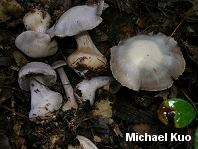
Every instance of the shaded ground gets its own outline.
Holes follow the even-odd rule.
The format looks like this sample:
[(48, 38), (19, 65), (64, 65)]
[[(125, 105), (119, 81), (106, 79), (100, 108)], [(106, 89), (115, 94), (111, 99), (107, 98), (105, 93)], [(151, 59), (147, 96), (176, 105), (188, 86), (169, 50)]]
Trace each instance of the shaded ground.
[[(162, 0), (158, 2), (153, 0), (151, 1), (121, 0), (106, 0), (109, 6), (102, 15), (103, 21), (100, 25), (91, 31), (89, 33), (97, 47), (109, 60), (110, 56), (110, 48), (117, 44), (123, 39), (139, 34), (147, 34), (151, 32), (155, 33), (162, 32), (170, 36), (171, 34), (179, 44), (182, 52), (186, 61), (186, 70), (174, 84), (170, 89), (159, 92), (154, 92), (142, 91), (136, 92), (123, 87), (116, 95), (110, 94), (108, 90), (100, 89), (96, 92), (96, 101), (108, 98), (112, 103), (113, 119), (116, 124), (110, 125), (100, 117), (93, 116), (92, 112), (95, 107), (86, 109), (79, 111), (74, 117), (73, 113), (64, 113), (60, 112), (57, 117), (49, 123), (42, 125), (37, 125), (29, 121), (28, 116), (30, 109), (30, 93), (21, 90), (18, 85), (17, 79), (19, 69), (28, 62), (35, 61), (41, 61), (51, 64), (57, 60), (64, 59), (76, 49), (75, 41), (73, 37), (67, 37), (63, 39), (56, 39), (59, 44), (59, 50), (57, 54), (48, 58), (36, 59), (32, 59), (23, 55), (23, 57), (17, 57), (13, 52), (18, 51), (14, 43), (15, 38), (25, 29), (22, 22), (23, 15), (34, 7), (41, 7), (49, 11), (53, 20), (52, 24), (54, 24), (60, 15), (67, 9), (76, 5), (86, 3), (82, 0), (69, 1), (60, 0), (56, 2), (51, 1), (35, 0), (26, 1), (18, 0), (17, 2), (25, 9), (18, 14), (9, 11), (9, 19), (0, 23), (0, 98), (0, 133), (4, 133), (10, 140), (12, 147), (17, 149), (50, 148), (67, 148), (68, 144), (78, 144), (75, 140), (76, 134), (85, 136), (96, 143), (98, 148), (103, 149), (109, 149), (116, 148), (121, 149), (158, 148), (162, 149), (169, 148), (193, 148), (193, 142), (184, 142), (180, 141), (176, 142), (170, 142), (170, 140), (163, 142), (125, 142), (125, 133), (132, 132), (155, 134), (161, 134), (175, 132), (179, 134), (189, 134), (193, 137), (197, 123), (195, 122), (187, 128), (177, 129), (171, 126), (166, 126), (158, 120), (156, 111), (160, 103), (165, 99), (173, 97), (179, 97), (187, 100), (186, 93), (195, 104), (197, 102), (198, 80), (197, 70), (198, 58), (198, 21), (196, 1), (176, 1), (167, 2)], [(74, 87), (81, 79), (74, 71), (67, 67), (64, 68), (67, 73), (71, 83)], [(60, 92), (66, 100), (62, 86), (58, 78), (57, 83), (50, 89)], [(115, 128), (118, 126), (124, 137), (115, 134)], [(110, 69), (103, 75), (111, 75)], [(94, 3), (94, 1), (89, 0), (88, 3)], [(96, 139), (97, 135), (100, 139)]]

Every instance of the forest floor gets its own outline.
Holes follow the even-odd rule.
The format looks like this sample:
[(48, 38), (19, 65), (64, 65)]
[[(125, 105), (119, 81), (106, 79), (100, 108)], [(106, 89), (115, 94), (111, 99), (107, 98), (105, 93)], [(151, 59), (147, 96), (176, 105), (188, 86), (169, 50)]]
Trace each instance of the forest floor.
[[(198, 61), (198, 1), (184, 0), (179, 1), (175, 0), (164, 1), (162, 0), (158, 1), (152, 0), (148, 1), (138, 0), (107, 0), (105, 1), (109, 6), (102, 14), (103, 21), (99, 26), (88, 32), (96, 46), (106, 57), (109, 63), (110, 57), (110, 48), (116, 45), (124, 39), (139, 34), (147, 34), (151, 33), (156, 34), (161, 32), (169, 36), (173, 37), (181, 48), (186, 64), (185, 72), (174, 82), (172, 87), (166, 90), (153, 92), (149, 91), (134, 91), (124, 87), (115, 94), (111, 94), (108, 89), (102, 88), (96, 91), (95, 103), (105, 99), (110, 101), (113, 114), (112, 117), (113, 123), (109, 124), (105, 119), (100, 116), (92, 115), (97, 106), (82, 109), (75, 113), (64, 113), (60, 111), (57, 116), (48, 123), (42, 124), (35, 124), (29, 120), (28, 115), (30, 108), (30, 92), (21, 90), (18, 84), (18, 70), (29, 62), (39, 61), (51, 64), (56, 61), (62, 59), (66, 59), (76, 48), (76, 43), (74, 37), (66, 37), (62, 39), (54, 38), (58, 41), (59, 49), (55, 55), (46, 58), (34, 59), (22, 54), (22, 57), (17, 57), (12, 54), (19, 51), (15, 45), (15, 38), (26, 29), (23, 24), (23, 16), (32, 9), (37, 7), (47, 10), (52, 17), (52, 25), (57, 21), (64, 11), (77, 5), (96, 3), (94, 0), (83, 1), (85, 0), (59, 0), (55, 2), (52, 0), (16, 0), (22, 8), (9, 5), (11, 8), (4, 6), (8, 11), (5, 18), (0, 17), (0, 135), (0, 140), (9, 139), (9, 143), (13, 149), (20, 149), (57, 148), (66, 149), (70, 143), (74, 145), (78, 143), (75, 139), (76, 135), (81, 135), (86, 137), (93, 141), (99, 149), (158, 149), (171, 149), (193, 148), (193, 138), (190, 142), (182, 141), (171, 141), (169, 137), (167, 141), (136, 142), (132, 141), (126, 142), (125, 138), (125, 134), (135, 132), (141, 134), (147, 133), (151, 135), (158, 135), (167, 133), (170, 138), (170, 133), (187, 134), (194, 136), (197, 125), (196, 121), (187, 127), (183, 128), (176, 128), (172, 125), (166, 126), (158, 119), (157, 110), (160, 104), (163, 100), (175, 97), (184, 99), (188, 101), (187, 95), (194, 103), (197, 103), (198, 83), (198, 71), (197, 67)], [(81, 79), (72, 69), (66, 66), (65, 70), (71, 83), (74, 88)], [(65, 101), (67, 100), (59, 78), (56, 83), (51, 89), (60, 92), (63, 96)], [(112, 75), (109, 66), (108, 71), (101, 75)]]

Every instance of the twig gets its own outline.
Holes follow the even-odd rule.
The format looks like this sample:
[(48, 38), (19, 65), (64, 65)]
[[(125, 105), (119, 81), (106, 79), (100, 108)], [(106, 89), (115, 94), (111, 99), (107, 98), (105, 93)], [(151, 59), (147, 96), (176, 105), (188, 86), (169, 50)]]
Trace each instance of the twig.
[(8, 107), (6, 106), (0, 105), (2, 107), (8, 110), (9, 111), (10, 111), (15, 114), (27, 120), (28, 120), (28, 117), (19, 113), (12, 110)]
[(179, 24), (177, 26), (172, 33), (169, 38), (170, 39), (179, 27), (190, 13), (193, 7), (189, 10), (188, 10), (187, 14), (186, 14)]

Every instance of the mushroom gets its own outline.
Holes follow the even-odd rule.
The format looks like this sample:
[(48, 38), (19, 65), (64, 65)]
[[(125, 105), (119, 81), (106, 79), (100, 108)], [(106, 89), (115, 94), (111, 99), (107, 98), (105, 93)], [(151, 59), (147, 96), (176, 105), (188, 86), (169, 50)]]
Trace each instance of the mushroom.
[(52, 67), (47, 64), (40, 62), (31, 62), (26, 65), (20, 69), (19, 74), (18, 82), (21, 89), (24, 90), (29, 91), (30, 89), (31, 95), (31, 110), (29, 113), (29, 119), (34, 122), (39, 123), (43, 121), (43, 120), (47, 121), (51, 119), (52, 117), (56, 115), (56, 111), (61, 107), (62, 103), (62, 97), (60, 93), (56, 92), (50, 90), (47, 86), (51, 86), (55, 83), (57, 78), (56, 73)]
[(76, 138), (79, 140), (79, 141), (82, 148), (87, 149), (98, 149), (94, 143), (87, 138), (83, 136), (79, 135), (78, 134)]
[(80, 75), (78, 76), (83, 76), (84, 78), (89, 77), (91, 77), (95, 75), (101, 74), (106, 70), (108, 63), (106, 57), (100, 53), (94, 44), (89, 35), (87, 31), (84, 31), (77, 35), (75, 35), (75, 37), (77, 44), (77, 50), (72, 53), (67, 59), (68, 65), (72, 68), (73, 68), (76, 73)]
[(21, 51), (28, 56), (32, 58), (37, 58), (46, 57), (52, 55), (53, 55), (57, 52), (58, 48), (57, 43), (55, 40), (51, 40), (50, 36), (47, 34), (41, 33), (34, 31), (26, 31), (24, 32), (23, 32), (16, 38), (15, 43), (16, 47)]
[(57, 23), (51, 28), (46, 32), (49, 33), (51, 37), (57, 36), (61, 38), (65, 37), (66, 36), (71, 36), (75, 35), (75, 37), (77, 44), (77, 50), (72, 53), (68, 58), (67, 64), (76, 71), (80, 76), (86, 77), (90, 77), (95, 75), (100, 74), (106, 71), (107, 65), (108, 64), (106, 59), (98, 50), (91, 39), (87, 31), (92, 29), (97, 26), (102, 22), (102, 18), (99, 16), (101, 15), (103, 10), (104, 10), (109, 6), (103, 2), (105, 0), (101, 0), (99, 4), (77, 6), (70, 9), (65, 12), (59, 19)]
[(79, 135), (77, 135), (76, 138), (79, 142), (80, 144), (76, 146), (73, 146), (69, 144), (68, 147), (68, 149), (80, 149), (78, 148), (82, 149), (80, 148), (85, 149), (98, 149), (94, 143), (87, 138), (83, 136)]
[(61, 60), (59, 61), (58, 61), (54, 63), (51, 65), (53, 69), (56, 69), (58, 73), (60, 78), (66, 94), (68, 101), (63, 105), (62, 110), (65, 111), (72, 109), (72, 108), (77, 109), (78, 107), (78, 105), (75, 99), (74, 94), (73, 88), (70, 83), (68, 78), (63, 68), (64, 65), (65, 67), (66, 63), (66, 62), (62, 60)]
[(177, 80), (179, 76), (183, 73), (185, 69), (185, 61), (179, 47), (178, 46), (176, 41), (172, 38), (165, 35), (161, 33), (154, 35), (138, 35), (124, 40), (120, 42), (118, 46), (111, 47), (111, 55), (110, 66), (113, 75), (122, 85), (134, 90), (145, 90), (154, 91), (163, 90), (171, 87), (173, 83), (173, 79)]
[(94, 77), (90, 79), (85, 79), (76, 85), (76, 90), (75, 95), (77, 98), (79, 102), (79, 103), (86, 102), (88, 101), (91, 107), (92, 105), (93, 107), (95, 96), (95, 94), (96, 90), (100, 88), (109, 83), (114, 81), (114, 78), (109, 76), (96, 76), (98, 77)]
[(61, 16), (56, 24), (48, 30), (47, 29), (47, 33), (49, 33), (51, 37), (57, 36), (61, 38), (68, 36), (72, 36), (77, 34), (81, 32), (86, 30), (90, 30), (94, 28), (99, 25), (102, 21), (102, 18), (99, 16), (101, 15), (103, 10), (105, 10), (108, 6), (105, 2), (104, 4), (104, 0), (101, 0), (100, 3), (91, 5), (82, 5), (73, 7), (68, 10)]
[(43, 33), (47, 32), (46, 31), (49, 27), (51, 19), (51, 16), (46, 12), (42, 12), (41, 10), (35, 9), (29, 12), (23, 17), (23, 21), (25, 26), (27, 30), (31, 30)]

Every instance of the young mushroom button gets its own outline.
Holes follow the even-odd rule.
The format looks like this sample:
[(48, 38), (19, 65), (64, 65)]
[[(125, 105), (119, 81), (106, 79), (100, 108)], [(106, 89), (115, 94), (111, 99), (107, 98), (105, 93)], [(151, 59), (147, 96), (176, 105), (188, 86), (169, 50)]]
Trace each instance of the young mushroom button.
[(152, 36), (146, 35), (138, 35), (127, 39), (120, 42), (118, 46), (111, 47), (111, 56), (110, 65), (113, 75), (122, 85), (134, 90), (145, 90), (154, 91), (163, 90), (171, 87), (173, 83), (173, 79), (177, 79), (185, 70), (185, 61), (179, 47), (178, 46), (176, 41), (172, 38), (160, 33)]
[(73, 109), (77, 109), (78, 107), (78, 105), (75, 99), (73, 89), (65, 72), (63, 68), (64, 65), (65, 67), (66, 63), (66, 62), (62, 60), (61, 60), (59, 61), (58, 61), (52, 64), (53, 69), (56, 69), (58, 73), (60, 78), (66, 94), (68, 101), (63, 105), (62, 110), (65, 111), (69, 110), (73, 108)]
[(39, 123), (40, 123), (44, 120), (46, 121), (50, 120), (53, 116), (55, 116), (57, 110), (61, 107), (62, 103), (62, 98), (61, 94), (50, 90), (47, 86), (52, 86), (56, 81), (56, 77), (57, 79), (56, 73), (52, 67), (47, 64), (40, 62), (31, 62), (26, 65), (20, 69), (19, 74), (18, 82), (21, 89), (24, 90), (29, 91), (30, 89), (31, 95), (31, 110), (29, 113), (29, 119), (34, 122)]

